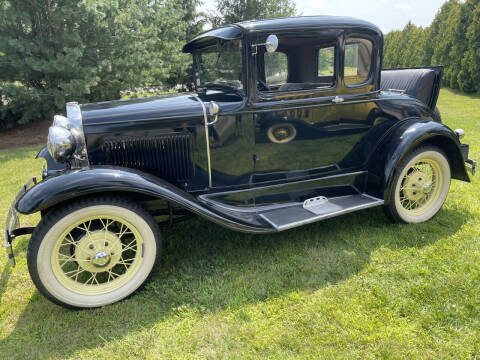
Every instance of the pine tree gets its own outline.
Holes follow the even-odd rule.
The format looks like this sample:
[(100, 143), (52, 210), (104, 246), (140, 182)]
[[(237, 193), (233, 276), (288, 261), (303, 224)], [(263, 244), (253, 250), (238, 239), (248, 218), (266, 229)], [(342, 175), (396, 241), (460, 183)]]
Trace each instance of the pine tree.
[(0, 0), (0, 94), (4, 101), (0, 102), (0, 127), (9, 126), (16, 122), (23, 123), (36, 119), (49, 118), (56, 112), (64, 109), (65, 102), (73, 100), (83, 102), (117, 99), (121, 91), (143, 85), (174, 84), (178, 82), (178, 75), (187, 68), (191, 60), (180, 51), (192, 22), (186, 20), (195, 18), (196, 0), (105, 0), (101, 1), (87, 0)]

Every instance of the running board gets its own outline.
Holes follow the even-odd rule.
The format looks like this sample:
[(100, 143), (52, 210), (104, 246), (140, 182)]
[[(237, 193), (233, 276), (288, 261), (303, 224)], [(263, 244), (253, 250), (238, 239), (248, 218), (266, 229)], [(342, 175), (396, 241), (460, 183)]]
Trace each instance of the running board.
[(356, 195), (349, 195), (337, 197), (327, 198), (322, 197), (309, 199), (302, 204), (296, 204), (291, 206), (263, 212), (258, 215), (269, 223), (278, 231), (282, 231), (306, 224), (360, 210), (384, 204), (384, 200), (364, 194), (358, 194)]

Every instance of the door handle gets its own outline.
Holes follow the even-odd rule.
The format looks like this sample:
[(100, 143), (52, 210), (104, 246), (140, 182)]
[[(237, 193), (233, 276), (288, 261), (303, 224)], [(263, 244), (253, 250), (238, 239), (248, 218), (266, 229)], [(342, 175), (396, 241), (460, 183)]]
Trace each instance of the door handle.
[(336, 104), (344, 102), (344, 98), (337, 96), (335, 96), (332, 100), (332, 102)]

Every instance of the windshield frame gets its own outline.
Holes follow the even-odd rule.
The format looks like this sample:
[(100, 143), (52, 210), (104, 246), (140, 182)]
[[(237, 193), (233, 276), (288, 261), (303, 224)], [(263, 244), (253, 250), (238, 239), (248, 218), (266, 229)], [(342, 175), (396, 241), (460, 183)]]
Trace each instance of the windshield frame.
[[(193, 62), (194, 82), (195, 88), (196, 90), (211, 89), (221, 90), (221, 88), (231, 88), (233, 92), (246, 97), (248, 86), (246, 66), (246, 51), (245, 36), (240, 37), (235, 39), (224, 39), (217, 37), (214, 38), (209, 41), (204, 43), (200, 46), (194, 48), (191, 52)], [(216, 83), (211, 83), (206, 86), (203, 84), (198, 84), (196, 75), (198, 66), (197, 59), (198, 53), (201, 53), (203, 49), (213, 46), (218, 46), (220, 52), (223, 52), (225, 44), (231, 41), (239, 41), (241, 45), (241, 67), (242, 71), (241, 82), (241, 88), (239, 88), (222, 83), (214, 84)]]

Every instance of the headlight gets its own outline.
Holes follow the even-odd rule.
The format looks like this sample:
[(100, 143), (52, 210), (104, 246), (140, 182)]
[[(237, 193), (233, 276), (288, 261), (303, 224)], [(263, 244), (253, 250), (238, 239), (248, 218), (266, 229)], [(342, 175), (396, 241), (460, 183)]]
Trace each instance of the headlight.
[(52, 157), (56, 162), (62, 162), (74, 160), (71, 164), (74, 167), (88, 166), (87, 153), (82, 121), (80, 106), (76, 102), (67, 103), (67, 117), (59, 115), (54, 116), (53, 126), (50, 127), (47, 146)]
[(63, 162), (67, 161), (71, 159), (76, 149), (76, 142), (74, 137), (71, 132), (67, 129), (63, 127), (57, 126), (53, 126), (49, 128), (48, 142), (47, 146), (50, 153), (53, 159), (57, 162)]

